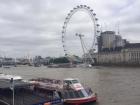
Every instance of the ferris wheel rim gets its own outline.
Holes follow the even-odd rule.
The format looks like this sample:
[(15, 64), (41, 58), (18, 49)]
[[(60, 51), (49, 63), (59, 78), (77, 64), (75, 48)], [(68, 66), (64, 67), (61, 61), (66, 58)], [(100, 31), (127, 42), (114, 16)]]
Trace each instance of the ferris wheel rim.
[(96, 39), (95, 39), (98, 35), (99, 30), (98, 29), (99, 25), (97, 21), (98, 21), (98, 18), (96, 18), (96, 13), (92, 11), (94, 10), (89, 7), (90, 6), (84, 5), (79, 5), (75, 7), (71, 10), (70, 11), (65, 19), (62, 29), (62, 39), (63, 49), (66, 57), (67, 56), (69, 55), (67, 49), (66, 48), (65, 41), (66, 31), (67, 25), (69, 22), (71, 18), (77, 11), (81, 10), (85, 10), (87, 13), (88, 11), (88, 13), (90, 17), (93, 22), (94, 28), (94, 38), (93, 39), (91, 49), (93, 47)]

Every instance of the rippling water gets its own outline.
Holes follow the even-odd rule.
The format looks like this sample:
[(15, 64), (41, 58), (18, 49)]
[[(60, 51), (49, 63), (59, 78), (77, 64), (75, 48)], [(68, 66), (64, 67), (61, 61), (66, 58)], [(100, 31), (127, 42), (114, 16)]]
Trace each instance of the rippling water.
[(26, 79), (40, 77), (52, 78), (56, 79), (73, 78), (78, 78), (84, 86), (87, 86), (92, 88), (92, 90), (98, 93), (98, 97), (99, 105), (140, 105), (140, 68), (129, 68), (109, 67), (104, 67), (84, 68), (56, 68), (38, 67), (13, 67), (8, 69), (4, 68), (0, 68), (0, 72), (4, 73), (11, 74), (19, 75)]

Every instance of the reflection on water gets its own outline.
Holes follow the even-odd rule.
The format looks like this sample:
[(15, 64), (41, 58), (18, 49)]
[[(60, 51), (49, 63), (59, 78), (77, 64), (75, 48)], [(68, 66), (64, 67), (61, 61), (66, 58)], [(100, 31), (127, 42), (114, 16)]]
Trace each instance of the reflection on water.
[(98, 93), (98, 97), (99, 105), (140, 105), (140, 90), (139, 92), (140, 86), (140, 69), (138, 68), (121, 68), (113, 67), (115, 68), (110, 67), (82, 68), (57, 68), (37, 67), (13, 67), (9, 69), (1, 68), (0, 67), (0, 72), (10, 74), (14, 74), (22, 76), (22, 77), (27, 79), (31, 78), (42, 77), (58, 79), (71, 78), (78, 78), (84, 86), (86, 86), (91, 87), (93, 91)]

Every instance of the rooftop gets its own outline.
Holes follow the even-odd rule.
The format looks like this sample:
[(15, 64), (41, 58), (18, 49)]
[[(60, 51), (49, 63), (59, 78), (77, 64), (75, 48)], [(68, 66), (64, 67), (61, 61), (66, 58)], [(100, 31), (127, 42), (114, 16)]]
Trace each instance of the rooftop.
[(105, 31), (100, 34), (115, 34), (115, 32), (113, 31)]
[(140, 48), (140, 43), (129, 43), (125, 45), (125, 48)]

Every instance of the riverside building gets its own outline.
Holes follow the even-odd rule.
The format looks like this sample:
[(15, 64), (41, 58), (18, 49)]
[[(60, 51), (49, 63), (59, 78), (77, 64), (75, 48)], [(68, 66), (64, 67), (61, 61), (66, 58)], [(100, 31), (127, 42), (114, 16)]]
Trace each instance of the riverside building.
[[(119, 35), (116, 35), (114, 31), (104, 31), (106, 32), (102, 32), (100, 36), (99, 35), (97, 39), (98, 41), (98, 53), (96, 53), (90, 52), (91, 55), (94, 60), (95, 64), (102, 65), (136, 65), (140, 66), (140, 43), (130, 43), (125, 39), (121, 39), (123, 38)], [(91, 62), (90, 59), (90, 57), (88, 53), (86, 54), (85, 54), (87, 62)]]

